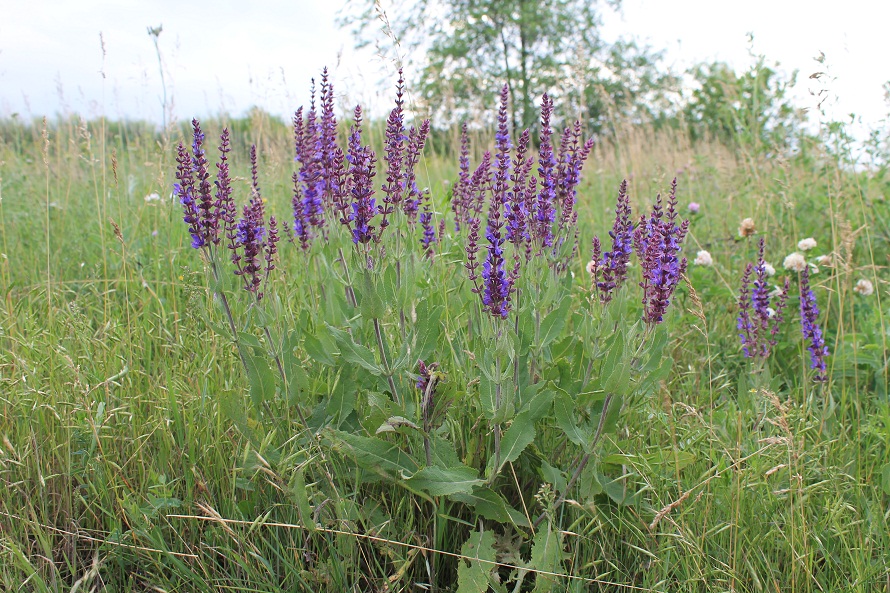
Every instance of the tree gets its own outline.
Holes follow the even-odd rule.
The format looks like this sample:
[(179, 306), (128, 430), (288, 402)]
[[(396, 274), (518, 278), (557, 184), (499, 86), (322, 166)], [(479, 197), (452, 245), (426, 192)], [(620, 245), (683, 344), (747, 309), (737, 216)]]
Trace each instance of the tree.
[[(580, 117), (594, 131), (602, 130), (607, 110), (632, 111), (675, 80), (671, 74), (659, 71), (657, 64), (660, 55), (625, 41), (607, 43), (601, 36), (603, 7), (619, 9), (621, 0), (397, 0), (387, 12), (378, 1), (348, 0), (341, 23), (352, 27), (359, 46), (374, 44), (407, 54), (419, 75), (414, 86), (426, 108), (442, 126), (488, 111), (498, 87), (506, 82), (512, 99), (514, 131), (535, 126), (537, 101), (544, 92), (556, 97), (573, 118)], [(389, 38), (389, 43), (381, 43), (381, 35)], [(400, 63), (405, 55), (394, 55)]]

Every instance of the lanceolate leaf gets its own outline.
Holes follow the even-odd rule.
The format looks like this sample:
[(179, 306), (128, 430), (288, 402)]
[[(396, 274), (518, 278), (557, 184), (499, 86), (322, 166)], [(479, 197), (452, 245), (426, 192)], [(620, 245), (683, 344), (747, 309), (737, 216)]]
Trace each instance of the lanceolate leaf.
[(339, 445), (360, 467), (391, 477), (400, 477), (405, 474), (410, 475), (419, 469), (419, 464), (395, 444), (387, 442), (377, 438), (367, 437), (339, 431), (331, 430), (328, 434), (335, 444)]
[(479, 479), (477, 471), (466, 466), (447, 468), (432, 466), (421, 469), (406, 482), (411, 488), (421, 490), (432, 496), (440, 496), (453, 494), (461, 492), (467, 493), (471, 492), (474, 486), (481, 484), (483, 480)]
[(494, 467), (495, 461), (495, 455), (491, 456), (488, 463), (487, 474), (490, 475), (498, 471), (506, 464), (515, 461), (530, 443), (534, 440), (535, 434), (534, 422), (528, 414), (524, 413), (517, 416), (510, 427), (505, 433), (501, 441), (500, 457), (498, 467)]

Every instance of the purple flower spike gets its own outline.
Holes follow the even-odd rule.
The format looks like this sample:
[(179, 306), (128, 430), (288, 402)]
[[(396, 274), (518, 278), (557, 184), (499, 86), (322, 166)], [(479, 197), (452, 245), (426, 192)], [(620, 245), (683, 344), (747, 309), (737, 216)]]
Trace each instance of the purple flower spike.
[(612, 239), (612, 250), (604, 254), (601, 262), (597, 259), (597, 266), (601, 271), (602, 280), (597, 279), (597, 285), (600, 301), (605, 304), (611, 301), (616, 290), (622, 286), (626, 279), (629, 262), (633, 247), (634, 228), (631, 217), (631, 208), (627, 192), (627, 183), (625, 179), (620, 187), (615, 211), (616, 215), (613, 227), (609, 234)]
[(402, 71), (400, 68), (396, 90), (396, 105), (391, 111), (387, 120), (385, 136), (385, 153), (384, 158), (387, 163), (386, 180), (382, 187), (384, 205), (382, 211), (383, 217), (380, 224), (381, 230), (387, 227), (389, 223), (387, 217), (394, 212), (395, 208), (402, 204), (405, 194), (405, 183), (403, 179), (402, 163), (405, 150), (405, 142), (407, 138), (405, 134), (403, 104), (404, 82)]
[(416, 166), (425, 145), (426, 138), (430, 130), (430, 120), (424, 120), (419, 129), (411, 127), (408, 134), (408, 145), (405, 159), (406, 163), (405, 182), (408, 194), (403, 203), (403, 209), (410, 224), (415, 221), (422, 197), (426, 190), (422, 191), (418, 189), (416, 181)]
[(355, 123), (349, 141), (349, 151), (345, 159), (350, 163), (349, 174), (349, 190), (352, 200), (350, 205), (351, 213), (347, 207), (343, 209), (340, 221), (350, 229), (354, 244), (366, 244), (377, 238), (375, 234), (375, 227), (371, 225), (372, 219), (379, 213), (373, 194), (373, 178), (376, 173), (375, 167), (376, 159), (374, 152), (370, 148), (361, 144), (362, 124), (362, 114), (361, 109), (358, 105), (355, 109)]
[(205, 243), (202, 237), (200, 222), (200, 216), (194, 194), (194, 178), (192, 172), (191, 156), (186, 148), (180, 142), (177, 152), (177, 171), (176, 176), (178, 181), (174, 185), (174, 192), (183, 207), (184, 213), (183, 221), (188, 225), (189, 232), (192, 238), (191, 246), (196, 249), (203, 247)]
[(542, 100), (541, 115), (541, 125), (538, 170), (541, 185), (536, 204), (533, 228), (533, 238), (543, 247), (553, 246), (552, 225), (555, 219), (556, 186), (555, 171), (557, 163), (552, 144), (552, 130), (550, 124), (550, 120), (553, 110), (553, 100), (545, 93)]
[(808, 341), (808, 349), (810, 353), (811, 368), (815, 370), (814, 382), (827, 382), (827, 368), (825, 359), (829, 354), (822, 332), (818, 322), (819, 311), (815, 295), (810, 287), (809, 280), (809, 269), (805, 267), (800, 276), (800, 312), (803, 338)]
[(469, 214), (471, 199), (471, 195), (470, 188), (471, 182), (469, 154), (469, 142), (467, 130), (467, 124), (463, 122), (461, 130), (461, 144), (459, 160), (459, 176), (458, 181), (454, 184), (452, 194), (452, 208), (455, 218), (455, 231), (459, 232), (461, 228), (461, 224), (467, 225), (469, 222)]
[(787, 301), (788, 283), (787, 278), (784, 290), (780, 293), (773, 309), (771, 303), (764, 253), (764, 241), (761, 237), (757, 264), (748, 264), (743, 275), (739, 295), (739, 315), (737, 324), (745, 358), (768, 358), (777, 342), (776, 338)]
[(521, 135), (518, 142), (517, 150), (510, 179), (512, 186), (505, 202), (505, 217), (507, 221), (507, 240), (517, 246), (526, 243), (529, 239), (527, 223), (528, 215), (525, 197), (527, 179), (533, 166), (533, 159), (526, 156), (530, 139), (529, 131), (525, 130)]
[(633, 234), (635, 247), (641, 260), (643, 280), (640, 284), (644, 291), (643, 301), (644, 311), (643, 320), (649, 324), (661, 323), (669, 305), (673, 293), (686, 269), (687, 262), (686, 258), (680, 258), (681, 244), (688, 229), (688, 221), (684, 221), (680, 226), (676, 225), (676, 179), (674, 179), (668, 201), (668, 209), (666, 218), (663, 211), (660, 194), (648, 221), (642, 219), (639, 226)]

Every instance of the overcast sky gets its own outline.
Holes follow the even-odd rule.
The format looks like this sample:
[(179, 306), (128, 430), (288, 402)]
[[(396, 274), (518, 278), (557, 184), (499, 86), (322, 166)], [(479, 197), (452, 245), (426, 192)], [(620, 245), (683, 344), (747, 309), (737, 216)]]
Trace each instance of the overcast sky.
[[(161, 121), (163, 96), (157, 56), (146, 27), (164, 25), (159, 38), (168, 95), (175, 117), (182, 119), (225, 111), (237, 114), (256, 104), (276, 114), (287, 114), (306, 100), (308, 82), (325, 64), (332, 69), (339, 92), (348, 93), (348, 102), (373, 102), (380, 70), (389, 67), (371, 52), (355, 52), (348, 32), (338, 29), (334, 18), (343, 1), (276, 0), (195, 2), (173, 0), (0, 0), (0, 117), (18, 113), (25, 117), (75, 112), (90, 116), (129, 117)], [(833, 80), (829, 85), (834, 118), (853, 111), (871, 126), (889, 114), (881, 85), (890, 79), (890, 41), (886, 29), (890, 20), (890, 3), (867, 0), (750, 0), (730, 3), (711, 0), (624, 0), (623, 15), (608, 18), (606, 36), (635, 35), (655, 47), (667, 49), (668, 63), (680, 68), (700, 60), (721, 59), (741, 69), (750, 63), (746, 33), (754, 33), (754, 50), (781, 64), (784, 71), (800, 70), (796, 93), (802, 106), (816, 106), (808, 92), (823, 87), (807, 77), (822, 68), (812, 59), (823, 51)]]

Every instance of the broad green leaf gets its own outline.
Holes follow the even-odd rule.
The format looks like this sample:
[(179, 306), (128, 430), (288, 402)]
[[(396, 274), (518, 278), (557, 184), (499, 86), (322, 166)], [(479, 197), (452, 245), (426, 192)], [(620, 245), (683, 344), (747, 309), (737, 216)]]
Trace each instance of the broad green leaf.
[(506, 464), (515, 461), (530, 443), (534, 440), (535, 434), (534, 421), (526, 414), (522, 414), (517, 416), (507, 431), (505, 432), (501, 441), (499, 465), (495, 468), (495, 457), (493, 454), (489, 460), (486, 472), (489, 476), (499, 471)]
[(229, 418), (235, 425), (238, 430), (256, 447), (259, 443), (254, 432), (250, 426), (249, 420), (242, 404), (241, 397), (234, 393), (224, 391), (220, 397), (220, 407), (225, 416)]
[(552, 311), (542, 320), (540, 328), (540, 341), (537, 348), (544, 348), (560, 335), (566, 324), (569, 314), (570, 298), (563, 298), (558, 308)]
[(380, 375), (384, 372), (376, 363), (373, 352), (368, 348), (354, 342), (351, 335), (347, 332), (326, 324), (328, 330), (336, 341), (341, 353), (342, 357), (349, 362), (360, 366), (375, 375)]
[(391, 416), (377, 429), (375, 434), (379, 434), (389, 432), (396, 432), (403, 428), (408, 428), (417, 431), (422, 430), (415, 423), (401, 416)]
[(440, 320), (443, 309), (441, 305), (430, 305), (427, 300), (421, 300), (417, 305), (417, 321), (414, 328), (415, 334), (414, 358), (419, 359), (426, 360), (434, 350), (438, 341), (441, 328)]
[(483, 373), (480, 377), (479, 388), (480, 402), (483, 415), (490, 420), (496, 415), (496, 383)]
[(556, 492), (564, 493), (567, 487), (567, 480), (565, 474), (560, 470), (550, 465), (546, 460), (542, 460), (539, 472), (543, 480), (548, 483), (553, 485)]
[(354, 434), (331, 430), (328, 434), (333, 441), (362, 468), (390, 477), (400, 477), (404, 474), (412, 474), (419, 468), (419, 464), (395, 444), (371, 437), (366, 437)]
[(364, 319), (379, 319), (383, 317), (385, 313), (385, 305), (375, 286), (370, 272), (365, 271), (361, 274), (362, 290), (360, 305), (360, 311)]
[(522, 398), (520, 413), (526, 413), (534, 421), (539, 420), (545, 416), (549, 410), (556, 395), (556, 391), (553, 387), (551, 383), (538, 383), (523, 387), (521, 392)]
[(466, 504), (474, 508), (476, 512), (484, 518), (504, 524), (513, 524), (519, 527), (530, 527), (528, 520), (523, 514), (509, 506), (501, 496), (489, 488), (482, 486), (478, 486), (470, 493), (457, 493), (449, 496), (452, 500)]
[[(548, 522), (546, 528), (540, 529), (535, 536), (532, 547), (531, 558), (528, 567), (534, 570), (552, 573), (560, 573), (563, 559), (562, 541), (558, 531), (554, 531)], [(558, 578), (551, 575), (544, 574), (536, 572), (534, 593), (550, 593), (558, 583)]]
[[(489, 575), (497, 566), (494, 562), (496, 558), (494, 547), (494, 536), (492, 531), (473, 532), (461, 548), (461, 555), (466, 557), (458, 561), (458, 582), (457, 593), (485, 593), (489, 587)], [(478, 562), (482, 560), (487, 562)]]
[(334, 419), (336, 427), (354, 410), (357, 395), (357, 391), (352, 374), (348, 369), (343, 369), (339, 375), (329, 398), (326, 409), (327, 416)]
[(332, 345), (325, 344), (317, 337), (310, 334), (305, 334), (303, 342), (304, 347), (309, 356), (318, 362), (328, 366), (335, 366), (335, 360), (332, 354), (333, 349)]
[(262, 411), (262, 403), (270, 401), (274, 398), (276, 386), (275, 377), (265, 357), (251, 354), (245, 351), (243, 352), (246, 365), (249, 384), (251, 400), (258, 411)]
[(480, 485), (484, 481), (479, 479), (477, 471), (467, 466), (462, 466), (447, 468), (433, 466), (420, 469), (407, 481), (408, 485), (415, 489), (421, 490), (432, 496), (444, 496), (460, 492), (467, 493), (471, 492), (474, 486)]
[(562, 429), (566, 436), (572, 443), (586, 448), (590, 444), (593, 435), (590, 429), (586, 426), (582, 427), (577, 424), (575, 418), (575, 414), (574, 403), (568, 395), (563, 392), (556, 396), (554, 403), (554, 413), (557, 424)]
[(612, 340), (601, 370), (602, 375), (605, 379), (602, 383), (604, 391), (608, 393), (615, 393), (617, 388), (624, 381), (629, 381), (629, 370), (625, 363), (625, 346), (623, 333), (619, 330), (615, 334), (614, 340)]

